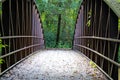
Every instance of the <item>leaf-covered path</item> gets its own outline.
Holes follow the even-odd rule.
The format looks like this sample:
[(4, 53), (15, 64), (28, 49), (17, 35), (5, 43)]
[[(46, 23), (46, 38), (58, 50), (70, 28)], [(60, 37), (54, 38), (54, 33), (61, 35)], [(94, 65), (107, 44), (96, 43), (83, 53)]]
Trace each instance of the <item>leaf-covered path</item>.
[(0, 80), (107, 80), (107, 78), (96, 68), (92, 68), (88, 59), (87, 59), (81, 54), (75, 51), (71, 50), (42, 50), (35, 54), (30, 57), (9, 71), (0, 78)]

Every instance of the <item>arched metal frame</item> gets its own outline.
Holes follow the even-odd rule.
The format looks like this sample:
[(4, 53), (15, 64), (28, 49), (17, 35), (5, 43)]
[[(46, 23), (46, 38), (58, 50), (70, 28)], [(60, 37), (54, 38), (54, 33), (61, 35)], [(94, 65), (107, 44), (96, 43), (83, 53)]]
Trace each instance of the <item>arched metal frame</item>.
[(39, 12), (35, 3), (34, 0), (4, 0), (6, 1), (2, 2), (2, 13), (0, 21), (0, 34), (1, 34), (0, 38), (2, 41), (3, 46), (4, 44), (9, 45), (4, 48), (2, 48), (2, 55), (0, 55), (0, 59), (6, 60), (5, 61), (1, 66), (1, 71), (0, 75), (1, 75), (18, 63), (22, 60), (27, 56), (39, 50), (44, 48), (45, 47), (44, 44), (43, 31), (40, 18)]
[[(75, 28), (74, 38), (73, 45), (73, 49), (76, 49), (82, 52), (83, 53), (92, 60), (99, 66), (111, 77), (115, 80), (118, 80), (118, 69), (120, 69), (120, 64), (117, 62), (118, 58), (118, 50), (120, 41), (119, 38), (118, 23), (118, 17), (113, 11), (104, 1), (105, 0), (83, 0), (83, 1), (80, 7), (76, 23)], [(88, 26), (87, 24), (90, 19), (90, 25)], [(89, 15), (90, 14), (92, 15)], [(120, 75), (120, 72), (119, 73)]]
[[(83, 0), (82, 4), (79, 11), (78, 18), (76, 22), (75, 32), (74, 36), (73, 49), (76, 49), (82, 52), (88, 57), (95, 62), (111, 77), (116, 80), (118, 79), (118, 69), (120, 68), (120, 64), (118, 63), (117, 62), (117, 57), (118, 49), (120, 41), (119, 39), (118, 22), (118, 17), (111, 9), (103, 0)], [(5, 0), (2, 4), (2, 16), (0, 16), (0, 34), (1, 34), (0, 38), (2, 41), (2, 45), (6, 44), (9, 45), (4, 48), (2, 48), (2, 55), (0, 55), (0, 59), (1, 58), (6, 61), (2, 64), (1, 70), (2, 68), (2, 73), (0, 73), (0, 75), (1, 75), (14, 66), (26, 57), (32, 53), (44, 48), (44, 43), (43, 32), (39, 13), (35, 3), (34, 0)], [(90, 19), (90, 26), (86, 25)], [(89, 14), (91, 10), (91, 15), (89, 15)]]

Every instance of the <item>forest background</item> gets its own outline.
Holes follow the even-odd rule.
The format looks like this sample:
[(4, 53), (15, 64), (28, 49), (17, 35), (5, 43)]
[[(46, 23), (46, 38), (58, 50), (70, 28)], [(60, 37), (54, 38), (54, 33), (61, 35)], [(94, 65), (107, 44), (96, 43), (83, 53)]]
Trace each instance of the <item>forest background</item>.
[(80, 0), (36, 0), (37, 5), (40, 12), (42, 23), (42, 24), (44, 31), (44, 35), (46, 46), (46, 48), (70, 48), (72, 47), (72, 43), (74, 31), (76, 20), (78, 12), (79, 7), (81, 2)]

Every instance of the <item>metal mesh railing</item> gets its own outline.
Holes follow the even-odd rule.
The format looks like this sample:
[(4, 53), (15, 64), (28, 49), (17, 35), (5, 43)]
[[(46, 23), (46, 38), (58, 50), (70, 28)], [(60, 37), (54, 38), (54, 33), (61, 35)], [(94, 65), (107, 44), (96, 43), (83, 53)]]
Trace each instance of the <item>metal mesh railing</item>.
[(74, 42), (73, 49), (75, 49), (79, 50), (85, 54), (88, 57), (96, 63), (111, 77), (115, 80), (118, 80), (120, 73), (119, 68), (120, 70), (120, 64), (118, 62), (118, 51), (120, 46), (119, 45), (120, 42), (119, 37), (119, 31), (120, 33), (118, 26), (118, 17), (104, 1), (105, 0), (83, 0), (83, 2), (81, 6), (78, 14), (78, 18), (76, 22), (76, 27), (74, 37)]
[(4, 1), (0, 2), (0, 21), (0, 59), (4, 61), (3, 62), (0, 66), (1, 70), (0, 76), (1, 75), (6, 71), (8, 70), (17, 63), (24, 58), (30, 54), (34, 52), (44, 48), (44, 43), (42, 27), (40, 17), (39, 12), (34, 1), (34, 0), (2, 0)]

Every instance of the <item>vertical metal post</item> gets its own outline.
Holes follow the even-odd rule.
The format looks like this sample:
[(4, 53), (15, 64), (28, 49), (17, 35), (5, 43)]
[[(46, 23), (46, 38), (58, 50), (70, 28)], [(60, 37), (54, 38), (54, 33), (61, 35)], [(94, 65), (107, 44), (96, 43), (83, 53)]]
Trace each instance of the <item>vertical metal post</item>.
[[(21, 16), (22, 14), (21, 21), (21, 27), (22, 25), (21, 30), (21, 35), (23, 35), (24, 29), (24, 21), (23, 16), (24, 18), (23, 13), (23, 0), (21, 0)], [(25, 39), (21, 38), (21, 47), (23, 47), (23, 42), (24, 44), (23, 40)], [(22, 53), (22, 57), (24, 57), (24, 53)]]
[[(29, 6), (29, 15), (30, 13), (29, 20), (30, 18), (29, 22), (30, 20), (30, 26), (28, 27), (30, 27), (29, 31), (29, 35), (33, 34), (32, 33), (32, 19), (31, 21), (32, 17), (32, 0), (31, 0)], [(29, 45), (31, 45), (31, 42), (32, 38), (29, 38), (29, 42), (30, 40)], [(31, 51), (31, 47), (30, 49), (30, 53), (33, 53)]]
[[(20, 30), (19, 32), (20, 29), (19, 18), (19, 11), (18, 4), (18, 0), (16, 0), (16, 27), (19, 27), (17, 28), (16, 29), (16, 35), (19, 35)], [(16, 42), (16, 49), (18, 49), (18, 44), (17, 42), (20, 40), (17, 39)], [(17, 56), (18, 55), (14, 54), (15, 58), (15, 63), (17, 60)], [(21, 46), (21, 44), (19, 41), (20, 44), (19, 46)], [(21, 53), (21, 52), (20, 51), (20, 53)], [(21, 55), (20, 56), (21, 58)]]
[[(120, 31), (120, 17), (118, 20), (118, 34)], [(118, 80), (120, 80), (120, 67), (118, 67)], [(118, 56), (120, 56), (120, 52), (118, 50)], [(119, 44), (118, 49), (120, 46)]]
[[(86, 26), (87, 18), (86, 13), (87, 15), (87, 0), (85, 0), (84, 3), (84, 36), (86, 36)], [(84, 47), (86, 44), (87, 40), (85, 38), (84, 41)], [(84, 53), (86, 56), (87, 51), (86, 48)]]
[(120, 67), (118, 67), (118, 80), (120, 80)]

